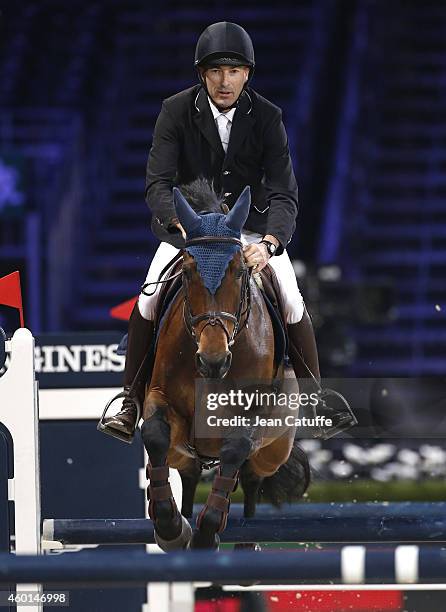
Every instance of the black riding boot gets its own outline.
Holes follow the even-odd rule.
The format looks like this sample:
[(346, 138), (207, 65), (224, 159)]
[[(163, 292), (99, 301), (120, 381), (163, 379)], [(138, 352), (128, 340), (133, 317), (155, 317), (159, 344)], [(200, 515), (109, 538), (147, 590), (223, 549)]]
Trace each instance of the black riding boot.
[(154, 323), (141, 317), (138, 305), (136, 302), (129, 321), (128, 334), (128, 339), (124, 375), (124, 390), (128, 392), (137, 374), (138, 378), (135, 382), (131, 396), (124, 398), (121, 411), (114, 416), (104, 420), (104, 424), (108, 427), (118, 430), (132, 437), (137, 425), (137, 409), (134, 401), (132, 397), (136, 398), (142, 410), (145, 393), (145, 387), (147, 380), (149, 364), (138, 373), (141, 364), (151, 347), (154, 329)]
[(303, 317), (298, 323), (287, 325), (289, 343), (288, 352), (297, 380), (311, 378), (310, 370), (319, 383), (320, 381), (320, 374), (317, 347), (312, 322), (307, 310), (305, 306)]
[[(317, 425), (313, 433), (314, 436), (326, 439), (358, 423), (344, 397), (323, 390), (320, 385), (321, 379), (317, 348), (312, 322), (306, 307), (301, 322), (287, 325), (289, 343), (288, 352), (289, 357), (300, 386), (300, 392), (313, 393), (318, 393), (318, 405), (307, 406), (303, 412), (304, 416), (313, 417), (323, 417), (325, 420)], [(312, 374), (317, 381), (314, 381)]]

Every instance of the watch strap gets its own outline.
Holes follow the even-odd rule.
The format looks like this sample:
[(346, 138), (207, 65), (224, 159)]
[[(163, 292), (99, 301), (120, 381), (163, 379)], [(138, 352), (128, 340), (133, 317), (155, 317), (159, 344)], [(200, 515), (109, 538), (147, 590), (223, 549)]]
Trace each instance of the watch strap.
[(274, 256), (275, 253), (277, 249), (277, 246), (272, 242), (268, 240), (261, 240), (260, 242), (265, 244), (268, 252), (271, 257)]

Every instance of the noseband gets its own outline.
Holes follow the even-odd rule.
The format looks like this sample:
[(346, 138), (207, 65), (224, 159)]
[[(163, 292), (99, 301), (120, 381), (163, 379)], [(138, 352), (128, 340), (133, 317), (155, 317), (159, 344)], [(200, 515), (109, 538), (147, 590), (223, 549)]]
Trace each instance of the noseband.
[[(227, 338), (229, 348), (233, 345), (236, 337), (246, 324), (249, 316), (250, 306), (250, 298), (249, 281), (250, 269), (245, 266), (243, 270), (241, 293), (241, 297), (237, 311), (235, 315), (224, 311), (209, 311), (193, 316), (190, 309), (187, 290), (185, 291), (183, 307), (183, 316), (186, 328), (192, 338), (198, 347), (200, 339), (197, 335), (195, 330), (195, 326), (202, 321), (207, 321), (200, 333), (209, 325), (213, 326), (218, 325), (222, 328)], [(204, 236), (195, 238), (186, 241), (186, 247), (217, 242), (235, 244), (241, 248), (243, 245), (239, 239), (231, 237)], [(231, 321), (234, 325), (232, 333), (229, 332), (223, 321)], [(246, 315), (243, 325), (241, 325), (242, 317)], [(246, 301), (246, 307), (243, 311), (243, 306)], [(183, 274), (183, 283), (186, 277)], [(187, 281), (185, 285), (187, 288)]]

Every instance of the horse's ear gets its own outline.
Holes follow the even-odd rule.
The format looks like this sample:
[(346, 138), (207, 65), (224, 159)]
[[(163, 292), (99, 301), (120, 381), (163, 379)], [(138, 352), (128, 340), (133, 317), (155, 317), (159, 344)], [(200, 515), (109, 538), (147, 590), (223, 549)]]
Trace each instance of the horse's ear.
[(173, 191), (173, 198), (176, 211), (178, 218), (186, 233), (187, 234), (198, 228), (201, 223), (201, 218), (191, 207), (178, 188), (174, 186)]
[(242, 192), (233, 207), (226, 216), (226, 225), (231, 229), (241, 232), (248, 216), (251, 202), (250, 186), (248, 184)]

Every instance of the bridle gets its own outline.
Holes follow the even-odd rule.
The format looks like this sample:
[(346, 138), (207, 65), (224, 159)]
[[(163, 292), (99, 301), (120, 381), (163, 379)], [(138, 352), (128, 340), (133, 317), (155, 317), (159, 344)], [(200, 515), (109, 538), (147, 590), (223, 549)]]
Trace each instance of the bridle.
[[(183, 284), (184, 290), (183, 313), (183, 317), (186, 329), (198, 347), (201, 335), (208, 325), (214, 326), (219, 325), (226, 335), (229, 348), (234, 344), (236, 337), (245, 326), (249, 316), (251, 303), (250, 282), (250, 268), (244, 266), (242, 273), (242, 284), (238, 309), (235, 315), (224, 311), (209, 311), (195, 315), (192, 315), (188, 298), (187, 278), (183, 270)], [(223, 243), (235, 244), (242, 248), (243, 244), (239, 239), (226, 236), (205, 236), (187, 240), (185, 246), (194, 246), (200, 244), (205, 244), (218, 242)], [(203, 321), (206, 321), (198, 337), (194, 327)], [(232, 332), (230, 333), (223, 321), (228, 321), (234, 324)], [(244, 320), (242, 325), (243, 316)]]

